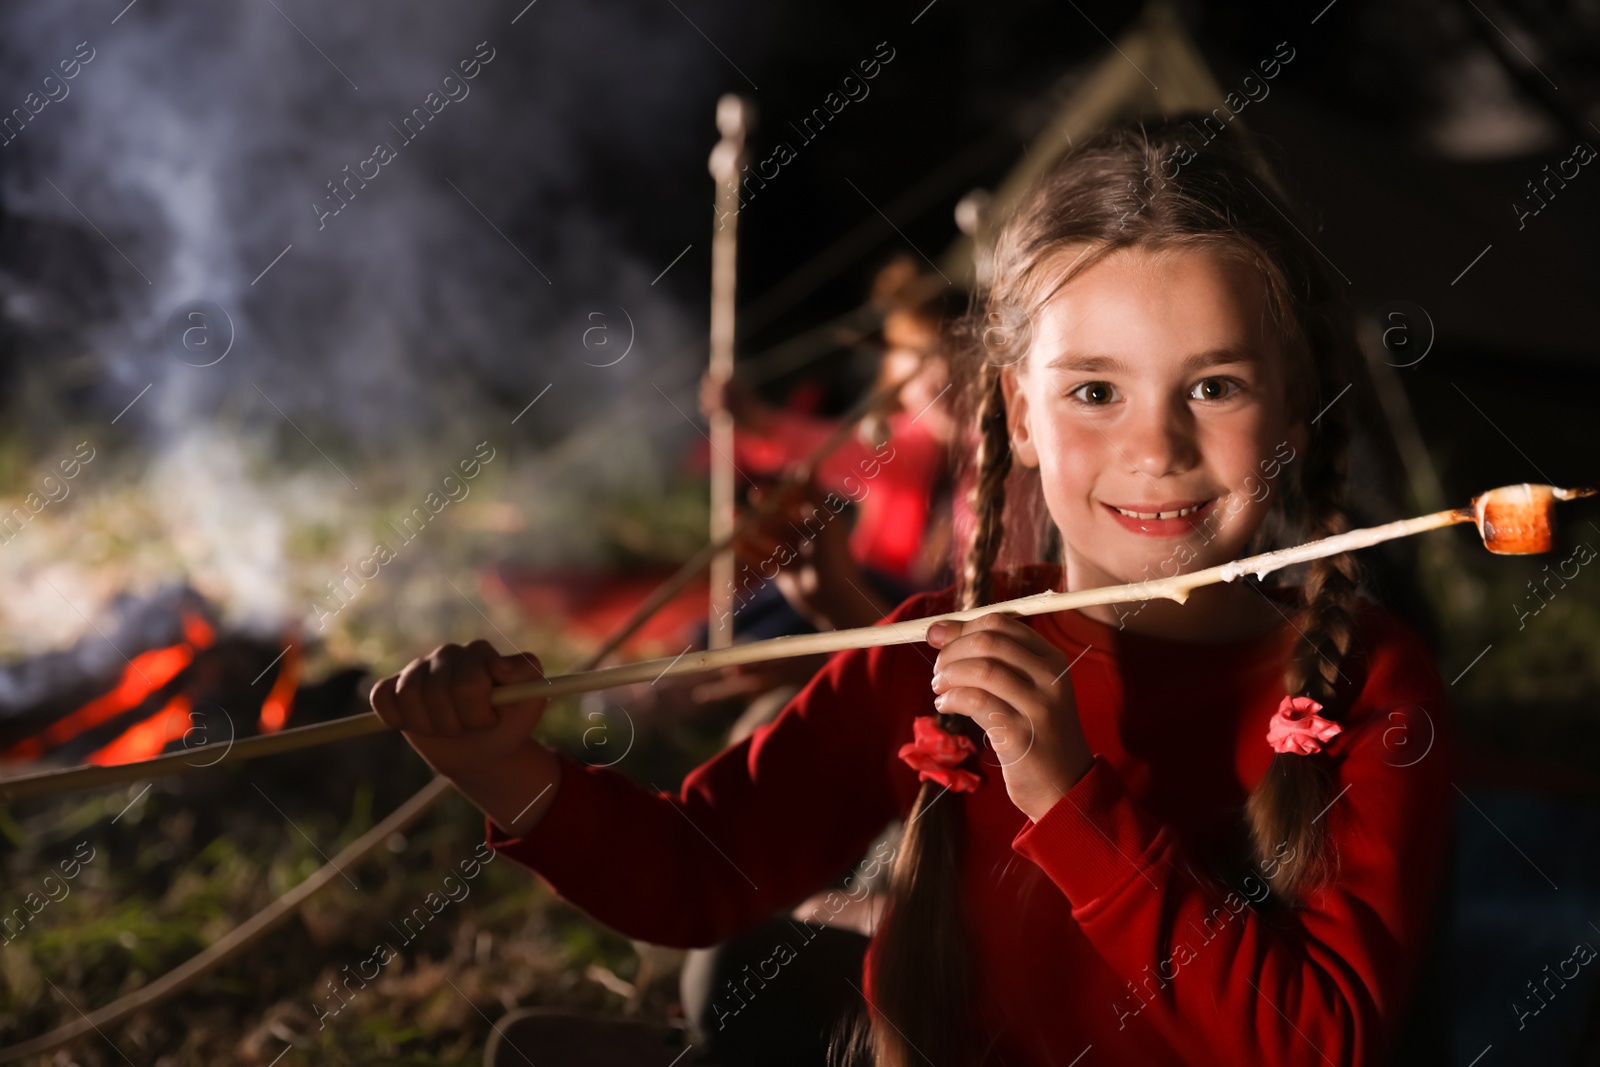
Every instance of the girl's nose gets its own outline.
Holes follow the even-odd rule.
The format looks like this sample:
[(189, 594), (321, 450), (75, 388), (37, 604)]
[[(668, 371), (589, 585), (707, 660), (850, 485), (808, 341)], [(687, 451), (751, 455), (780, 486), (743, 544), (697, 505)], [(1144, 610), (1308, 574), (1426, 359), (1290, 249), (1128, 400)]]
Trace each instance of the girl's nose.
[(1135, 473), (1156, 477), (1182, 473), (1192, 468), (1198, 462), (1198, 448), (1192, 416), (1186, 405), (1175, 405), (1150, 403), (1131, 410), (1120, 447), (1123, 457)]

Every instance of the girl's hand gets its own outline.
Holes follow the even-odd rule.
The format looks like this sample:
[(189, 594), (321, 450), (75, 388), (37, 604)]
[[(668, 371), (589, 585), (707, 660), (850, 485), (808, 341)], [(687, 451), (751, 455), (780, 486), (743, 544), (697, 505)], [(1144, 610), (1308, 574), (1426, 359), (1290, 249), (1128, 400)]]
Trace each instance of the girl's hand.
[(549, 700), (534, 699), (506, 705), (492, 705), (489, 694), (496, 686), (543, 679), (538, 659), (530, 654), (502, 657), (487, 641), (479, 640), (467, 645), (444, 645), (376, 684), (370, 696), (372, 708), (388, 726), (401, 728), (409, 742), (435, 771), (454, 780), (488, 779), (510, 757), (528, 754), (529, 745), (544, 748), (530, 737)]
[(1015, 806), (1037, 823), (1091, 767), (1094, 758), (1082, 733), (1064, 653), (1016, 617), (993, 612), (966, 623), (943, 621), (930, 628), (929, 643), (940, 650), (932, 682), (940, 712), (967, 715), (983, 727), (1002, 767), (1008, 793)]

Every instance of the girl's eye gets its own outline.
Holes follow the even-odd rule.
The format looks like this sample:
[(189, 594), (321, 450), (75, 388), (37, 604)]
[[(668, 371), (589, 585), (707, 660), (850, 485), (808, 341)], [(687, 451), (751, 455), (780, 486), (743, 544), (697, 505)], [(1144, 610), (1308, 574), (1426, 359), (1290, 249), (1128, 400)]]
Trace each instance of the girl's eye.
[(1075, 388), (1069, 394), (1084, 403), (1096, 406), (1109, 403), (1115, 398), (1115, 388), (1108, 382), (1089, 382)]
[(1238, 389), (1237, 385), (1231, 378), (1211, 377), (1202, 380), (1196, 384), (1190, 395), (1195, 399), (1208, 400), (1221, 400), (1233, 395)]

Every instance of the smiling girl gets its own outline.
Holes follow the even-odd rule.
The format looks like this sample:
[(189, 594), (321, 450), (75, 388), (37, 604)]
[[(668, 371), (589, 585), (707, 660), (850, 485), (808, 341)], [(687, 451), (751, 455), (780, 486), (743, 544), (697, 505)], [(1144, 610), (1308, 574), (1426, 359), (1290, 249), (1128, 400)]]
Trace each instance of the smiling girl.
[[(1313, 562), (1281, 584), (1211, 584), (1188, 598), (1018, 618), (997, 613), (933, 627), (927, 642), (837, 653), (771, 725), (692, 771), (675, 793), (639, 787), (614, 770), (586, 766), (529, 738), (543, 703), (492, 707), (491, 687), (540, 676), (532, 657), (501, 657), (485, 642), (441, 648), (375, 688), (373, 707), (486, 813), (488, 841), (600, 921), (640, 940), (679, 946), (710, 945), (793, 905), (846, 871), (890, 820), (904, 820), (888, 906), (868, 949), (864, 975), (843, 975), (869, 1007), (838, 1054), (881, 1064), (1372, 1064), (1390, 1057), (1411, 1007), (1451, 841), (1450, 746), (1442, 684), (1428, 649), (1408, 627), (1359, 593), (1356, 561), (1345, 555)], [(1051, 589), (1082, 590), (1199, 568), (1343, 530), (1345, 449), (1363, 386), (1363, 362), (1320, 260), (1267, 191), (1272, 181), (1219, 141), (1167, 179), (1149, 181), (1180, 146), (1183, 119), (1110, 129), (1054, 166), (1008, 223), (995, 247), (994, 282), (961, 377), (977, 431), (975, 530), (958, 585), (909, 599), (887, 617), (896, 622)], [(1004, 570), (993, 564), (1041, 500), (1059, 538), (1059, 559)], [(763, 995), (763, 976), (730, 985), (740, 1004)]]

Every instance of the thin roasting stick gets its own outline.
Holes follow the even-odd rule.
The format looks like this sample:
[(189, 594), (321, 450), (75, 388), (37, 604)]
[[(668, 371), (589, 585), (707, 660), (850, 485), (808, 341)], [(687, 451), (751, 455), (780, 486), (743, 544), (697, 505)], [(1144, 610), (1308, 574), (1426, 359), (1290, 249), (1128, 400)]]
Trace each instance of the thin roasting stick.
[(969, 621), (994, 612), (1028, 616), (1092, 606), (1165, 598), (1182, 604), (1195, 588), (1253, 574), (1259, 579), (1281, 568), (1458, 523), (1476, 523), (1489, 551), (1499, 554), (1526, 554), (1548, 551), (1553, 543), (1551, 515), (1555, 501), (1596, 494), (1594, 487), (1571, 490), (1524, 484), (1494, 489), (1475, 498), (1472, 507), (1447, 510), (1346, 533), (1169, 578), (1068, 592), (1049, 592), (975, 608), (884, 625), (775, 638), (726, 649), (688, 654), (675, 659), (639, 662), (497, 688), (490, 698), (497, 705), (538, 697), (553, 697), (614, 687), (671, 675), (693, 673), (741, 664), (845, 650), (925, 641), (932, 624), (941, 621)]
[[(1487, 548), (1495, 554), (1532, 554), (1552, 548), (1554, 502), (1596, 495), (1597, 487), (1566, 489), (1525, 483), (1490, 490), (1476, 497), (1468, 507), (1447, 510), (1346, 533), (1169, 578), (1068, 592), (1048, 592), (962, 611), (854, 629), (776, 638), (722, 649), (571, 673), (542, 681), (498, 687), (490, 697), (494, 705), (587, 692), (736, 665), (853, 649), (924, 641), (931, 626), (938, 621), (969, 621), (994, 612), (1028, 616), (1106, 604), (1165, 599), (1183, 603), (1195, 588), (1254, 574), (1258, 579), (1284, 567), (1455, 524), (1474, 523)], [(144, 762), (110, 767), (71, 768), (0, 781), (0, 798), (15, 799), (190, 770), (189, 753), (174, 753)], [(227, 760), (238, 761), (389, 730), (372, 711), (356, 716), (238, 741)]]

